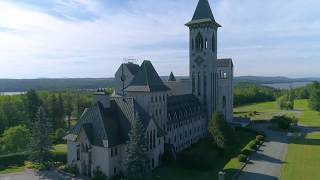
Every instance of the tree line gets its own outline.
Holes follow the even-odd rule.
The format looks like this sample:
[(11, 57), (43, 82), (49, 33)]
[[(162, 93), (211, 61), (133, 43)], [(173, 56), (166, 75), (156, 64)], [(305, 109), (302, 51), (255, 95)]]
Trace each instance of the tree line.
[[(33, 127), (41, 125), (35, 123), (40, 119), (44, 119), (45, 118), (50, 126), (48, 134), (50, 139), (53, 143), (59, 143), (63, 142), (62, 138), (65, 134), (67, 130), (71, 128), (71, 120), (75, 120), (79, 118), (84, 110), (86, 108), (92, 105), (92, 100), (91, 93), (76, 91), (54, 92), (43, 91), (38, 92), (31, 90), (26, 93), (27, 94), (11, 96), (0, 96), (0, 153), (4, 154), (7, 153), (12, 153), (21, 151), (26, 148), (27, 145), (32, 138), (32, 134), (36, 131)], [(39, 107), (41, 109), (40, 113)]]

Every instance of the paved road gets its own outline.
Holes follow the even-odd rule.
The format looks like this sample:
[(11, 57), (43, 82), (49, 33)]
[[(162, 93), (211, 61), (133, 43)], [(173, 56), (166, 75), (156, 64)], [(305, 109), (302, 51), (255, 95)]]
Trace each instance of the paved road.
[(12, 174), (0, 175), (0, 180), (71, 180), (69, 179), (76, 180), (81, 180), (83, 179), (78, 179), (72, 178), (68, 176), (63, 175), (55, 171), (48, 171), (39, 173), (39, 174), (34, 172), (34, 171), (29, 170), (24, 172)]
[(259, 125), (255, 125), (255, 128), (266, 132), (267, 136), (267, 140), (258, 152), (251, 157), (248, 165), (244, 168), (243, 173), (239, 176), (238, 180), (276, 180), (280, 179), (281, 167), (284, 162), (287, 152), (288, 148), (288, 138), (286, 133), (273, 131), (267, 128), (268, 124), (263, 124)]

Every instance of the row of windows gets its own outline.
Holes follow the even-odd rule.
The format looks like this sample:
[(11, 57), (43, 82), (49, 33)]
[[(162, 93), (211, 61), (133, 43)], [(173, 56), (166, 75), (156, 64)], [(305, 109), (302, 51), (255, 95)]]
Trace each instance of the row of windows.
[[(194, 127), (194, 129), (193, 127), (194, 133), (199, 132), (201, 131), (199, 130), (204, 130), (205, 128), (204, 124), (203, 126)], [(181, 140), (184, 138), (182, 137), (187, 138), (188, 136), (188, 131), (186, 130), (183, 137), (183, 133), (180, 133), (180, 140)], [(193, 135), (192, 134), (192, 129), (189, 129), (189, 136)], [(177, 140), (177, 136), (175, 134), (174, 139), (175, 144)], [(169, 145), (170, 143), (170, 137), (169, 139)]]
[[(204, 39), (200, 32), (199, 32), (196, 37), (195, 43), (194, 44), (194, 39), (192, 39), (192, 50), (196, 49), (198, 51), (202, 51), (204, 49), (208, 49), (208, 39), (206, 38)], [(212, 40), (211, 44), (212, 48), (212, 50), (214, 53), (216, 48), (215, 45), (216, 41), (215, 34), (212, 35)]]
[(116, 146), (115, 148), (111, 148), (111, 157), (117, 156), (118, 154), (118, 150)]
[(159, 101), (160, 102), (164, 101), (162, 102), (165, 102), (165, 95), (161, 96), (157, 96), (153, 97), (152, 95), (151, 99), (151, 103), (155, 103), (153, 102), (157, 103)]
[(180, 122), (176, 124), (169, 126), (167, 130), (168, 131), (170, 132), (172, 129), (172, 128), (175, 129), (179, 128), (183, 126), (188, 125), (192, 123), (197, 120), (201, 120), (200, 116), (199, 118), (195, 118), (189, 119), (185, 121)]

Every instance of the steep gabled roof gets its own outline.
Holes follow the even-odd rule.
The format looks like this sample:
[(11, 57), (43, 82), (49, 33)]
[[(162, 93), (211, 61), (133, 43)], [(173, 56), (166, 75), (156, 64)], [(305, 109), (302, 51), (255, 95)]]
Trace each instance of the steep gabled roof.
[(174, 72), (171, 72), (169, 77), (168, 81), (176, 81), (176, 79), (173, 73)]
[(151, 92), (168, 91), (170, 90), (163, 82), (154, 68), (151, 62), (146, 60), (142, 63), (138, 73), (136, 74), (134, 78), (130, 84), (125, 90), (125, 91), (138, 92)]
[(228, 58), (229, 59), (225, 58), (227, 59), (217, 59), (217, 67), (233, 67), (233, 64), (232, 59)]

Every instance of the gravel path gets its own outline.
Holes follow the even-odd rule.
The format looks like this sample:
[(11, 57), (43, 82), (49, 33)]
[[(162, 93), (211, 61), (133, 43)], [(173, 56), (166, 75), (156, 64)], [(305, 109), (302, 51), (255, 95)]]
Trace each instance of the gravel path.
[(288, 138), (286, 133), (273, 131), (267, 128), (268, 124), (261, 124), (259, 125), (255, 125), (255, 128), (266, 132), (267, 136), (267, 140), (257, 153), (256, 153), (250, 157), (250, 161), (248, 165), (243, 169), (243, 173), (239, 176), (238, 180), (279, 180), (281, 171), (281, 167), (284, 162), (287, 153), (288, 147)]

